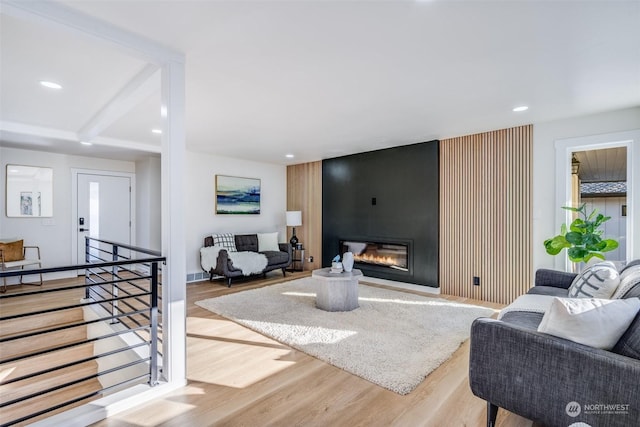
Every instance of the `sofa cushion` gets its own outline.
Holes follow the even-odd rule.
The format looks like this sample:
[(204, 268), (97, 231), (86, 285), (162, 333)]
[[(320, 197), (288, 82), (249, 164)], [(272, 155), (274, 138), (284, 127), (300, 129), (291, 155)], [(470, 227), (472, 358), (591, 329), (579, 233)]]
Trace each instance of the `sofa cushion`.
[(505, 322), (527, 328), (536, 331), (544, 315), (543, 313), (531, 312), (518, 311), (514, 311), (505, 314), (500, 320)]
[(571, 284), (577, 275), (576, 273), (567, 272), (555, 270), (541, 268), (536, 270), (535, 279), (535, 286), (541, 286), (556, 287), (561, 288), (568, 289)]
[(267, 258), (268, 264), (269, 266), (281, 264), (288, 263), (289, 259), (289, 253), (285, 252), (279, 250), (277, 251), (261, 251), (260, 253), (264, 254)]
[(627, 298), (635, 296), (640, 296), (640, 267), (639, 263), (623, 269), (620, 275), (620, 284), (611, 298)]
[(509, 313), (514, 312), (531, 312), (543, 314), (548, 310), (554, 298), (552, 295), (529, 294), (525, 294), (518, 297), (509, 305), (501, 310), (497, 318), (499, 320)]
[(554, 298), (549, 309), (545, 314), (539, 326), (538, 331), (563, 338), (586, 345), (607, 350), (613, 348), (633, 321), (640, 309), (640, 300), (635, 298), (622, 300), (599, 299), (593, 298)]
[(567, 297), (568, 291), (566, 288), (560, 288), (552, 286), (535, 286), (526, 293), (528, 294), (547, 295), (561, 297)]
[(237, 252), (237, 250), (235, 241), (233, 233), (226, 233), (224, 234), (216, 234), (212, 235), (213, 241), (213, 245), (216, 246), (221, 247), (225, 249), (229, 252)]
[(0, 250), (2, 250), (2, 256), (5, 262), (19, 261), (24, 259), (23, 240), (15, 240), (17, 241), (0, 243)]
[(627, 263), (619, 270), (621, 274), (625, 272), (626, 270), (635, 266), (640, 266), (640, 259), (637, 259)]
[(635, 319), (627, 330), (616, 344), (612, 351), (625, 356), (640, 360), (640, 314), (638, 314)]
[(258, 239), (256, 234), (247, 234), (241, 235), (237, 234), (239, 235), (235, 235), (235, 244), (238, 251), (245, 251), (258, 252)]
[(279, 251), (280, 249), (278, 243), (278, 232), (274, 232), (270, 233), (257, 233), (258, 243), (258, 249), (260, 252), (271, 251)]
[(580, 274), (576, 277), (569, 288), (568, 296), (572, 298), (610, 298), (614, 293), (620, 283), (620, 276), (615, 266), (612, 262), (601, 262), (588, 267)]

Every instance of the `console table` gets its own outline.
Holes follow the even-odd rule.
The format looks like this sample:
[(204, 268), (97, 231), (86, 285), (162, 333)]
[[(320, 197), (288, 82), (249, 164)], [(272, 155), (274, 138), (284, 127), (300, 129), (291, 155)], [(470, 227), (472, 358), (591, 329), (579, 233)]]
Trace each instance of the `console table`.
[(355, 269), (350, 272), (334, 273), (330, 273), (330, 267), (312, 271), (312, 277), (315, 281), (316, 299), (316, 307), (326, 311), (350, 311), (359, 307), (358, 300), (358, 281), (363, 276), (360, 270)]

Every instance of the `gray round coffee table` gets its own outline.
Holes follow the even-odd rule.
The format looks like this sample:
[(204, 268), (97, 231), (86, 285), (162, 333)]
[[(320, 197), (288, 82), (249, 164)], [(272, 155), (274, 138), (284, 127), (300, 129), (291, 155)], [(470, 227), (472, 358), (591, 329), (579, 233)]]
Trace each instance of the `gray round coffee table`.
[(312, 271), (312, 277), (315, 281), (316, 297), (316, 307), (326, 311), (350, 311), (359, 307), (358, 300), (358, 284), (359, 278), (363, 276), (360, 270), (354, 269), (350, 272), (334, 273), (330, 273), (330, 267)]

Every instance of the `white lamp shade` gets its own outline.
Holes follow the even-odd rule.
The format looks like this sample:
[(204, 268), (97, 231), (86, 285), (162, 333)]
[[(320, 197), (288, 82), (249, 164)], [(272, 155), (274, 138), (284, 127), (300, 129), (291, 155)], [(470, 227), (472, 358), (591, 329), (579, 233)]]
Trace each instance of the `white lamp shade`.
[(289, 226), (298, 226), (302, 225), (302, 212), (300, 211), (287, 211), (286, 214), (286, 225)]

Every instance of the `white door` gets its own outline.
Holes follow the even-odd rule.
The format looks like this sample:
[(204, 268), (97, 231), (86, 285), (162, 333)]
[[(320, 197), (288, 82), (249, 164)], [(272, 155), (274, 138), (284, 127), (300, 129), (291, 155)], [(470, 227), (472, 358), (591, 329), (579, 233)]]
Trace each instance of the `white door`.
[[(127, 245), (131, 243), (131, 178), (126, 176), (115, 176), (85, 173), (78, 173), (77, 178), (77, 242), (78, 264), (86, 263), (85, 250), (85, 236), (107, 240)], [(91, 253), (102, 258), (102, 262), (112, 261), (112, 254), (104, 252), (92, 248)], [(111, 252), (110, 245), (100, 244), (99, 247)], [(93, 258), (92, 262), (101, 262)]]

